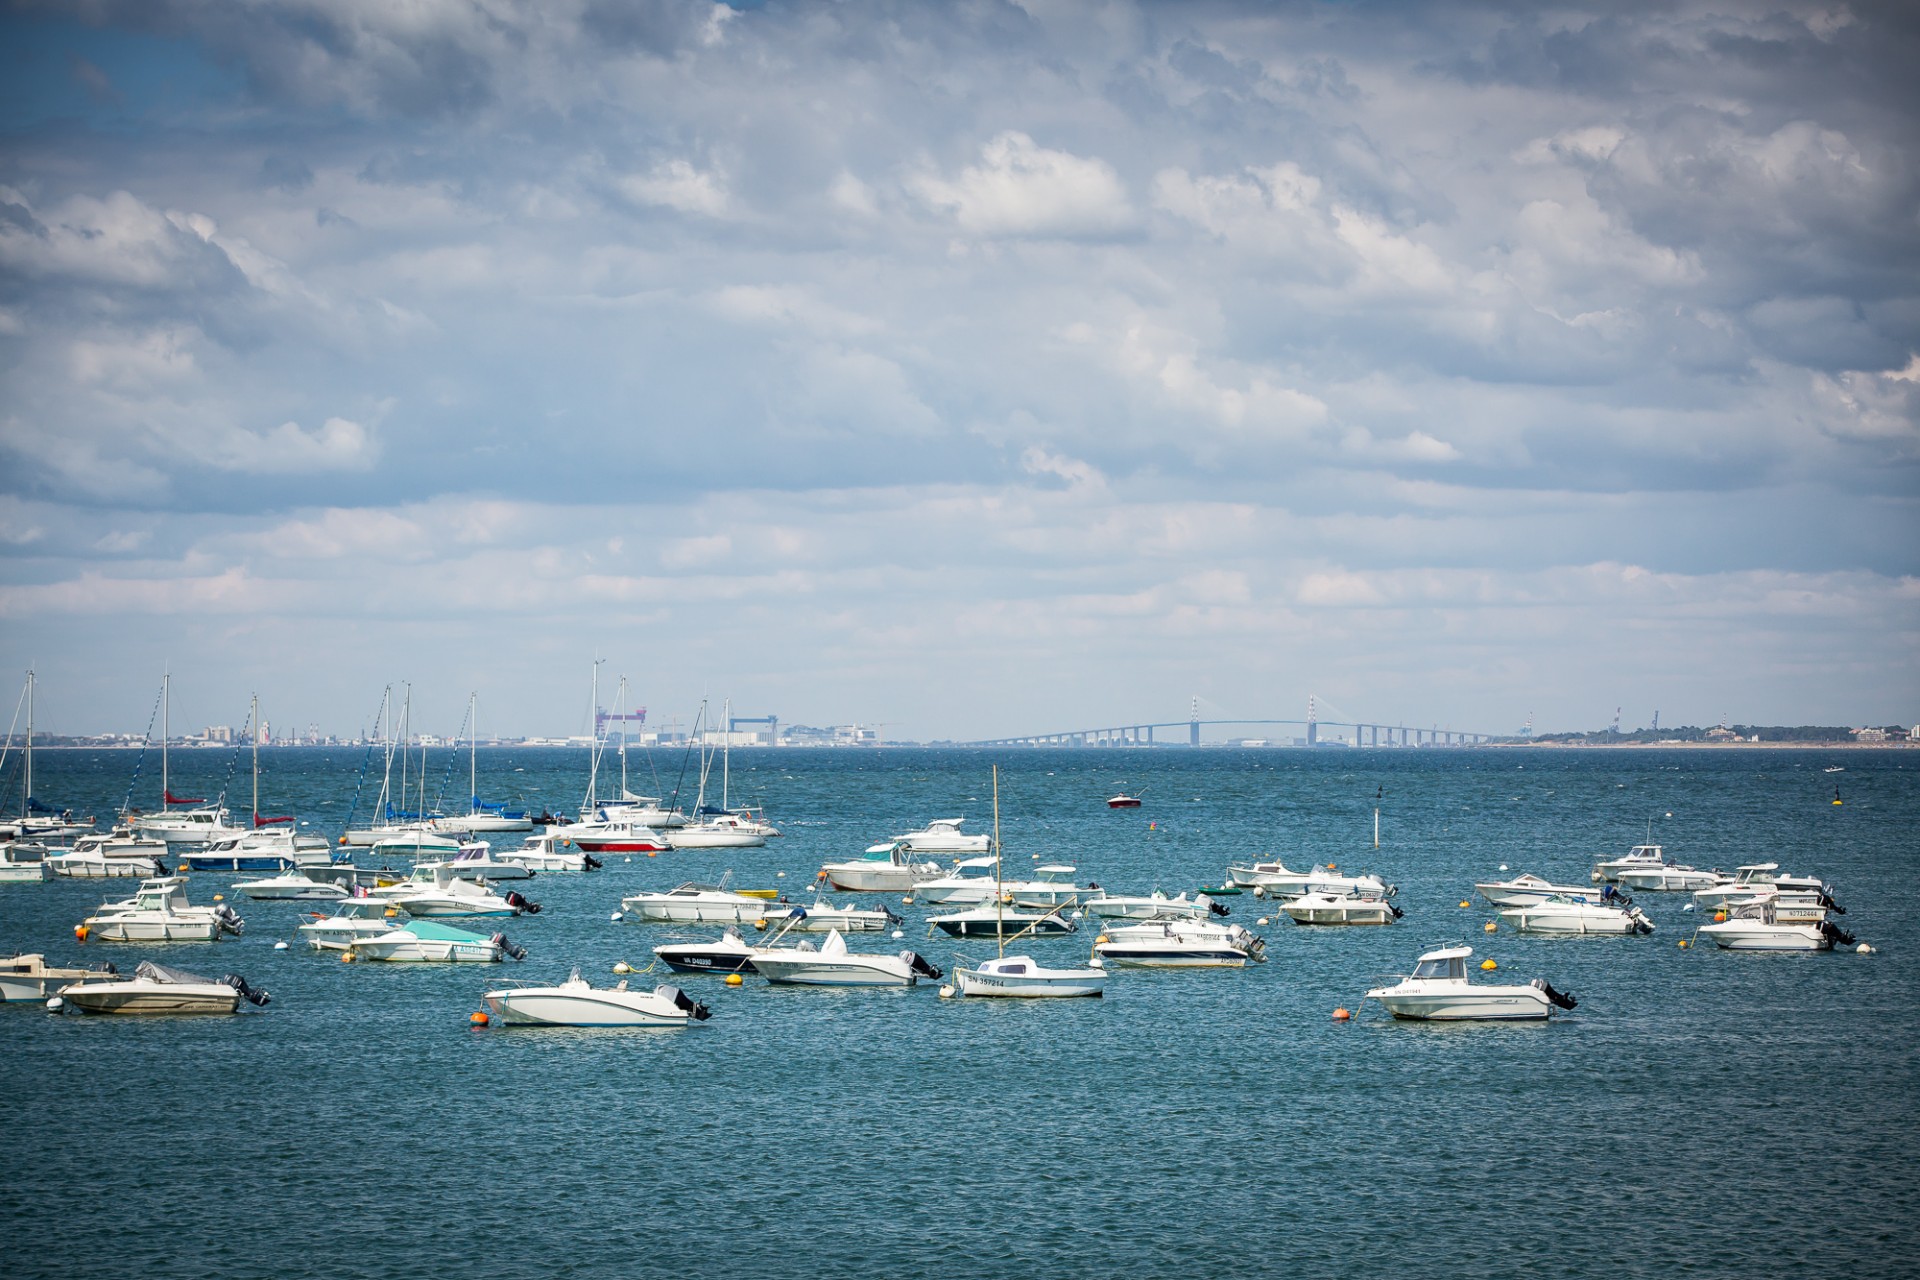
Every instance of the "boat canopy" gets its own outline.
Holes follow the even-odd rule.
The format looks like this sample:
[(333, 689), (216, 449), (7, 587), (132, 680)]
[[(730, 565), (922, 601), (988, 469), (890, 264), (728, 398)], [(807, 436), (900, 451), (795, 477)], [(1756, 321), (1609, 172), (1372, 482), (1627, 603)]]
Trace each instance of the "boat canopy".
[(159, 964), (152, 961), (142, 961), (136, 966), (135, 977), (167, 984), (209, 984), (212, 980), (183, 970)]
[(1060, 864), (1042, 865), (1035, 870), (1037, 875), (1072, 875), (1076, 871), (1076, 867)]

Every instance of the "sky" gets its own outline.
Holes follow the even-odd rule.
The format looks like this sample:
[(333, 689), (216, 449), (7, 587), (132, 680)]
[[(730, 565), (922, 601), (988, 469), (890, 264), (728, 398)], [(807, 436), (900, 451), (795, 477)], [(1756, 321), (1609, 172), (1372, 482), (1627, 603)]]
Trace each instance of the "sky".
[(677, 0), (72, 0), (0, 9), (0, 678), (35, 670), (40, 731), (140, 733), (170, 669), (173, 727), (243, 723), (252, 693), (275, 726), (361, 732), (391, 685), (412, 684), (417, 727), (451, 733), (477, 693), (483, 734), (584, 733), (595, 666), (659, 724), (730, 697), (736, 714), (883, 726), (887, 739), (968, 739), (1202, 717), (1365, 720), (1483, 732), (1669, 724), (1882, 724), (1920, 721), (1920, 16), (1898, 3), (1507, 3), (797, 2), (735, 7)]

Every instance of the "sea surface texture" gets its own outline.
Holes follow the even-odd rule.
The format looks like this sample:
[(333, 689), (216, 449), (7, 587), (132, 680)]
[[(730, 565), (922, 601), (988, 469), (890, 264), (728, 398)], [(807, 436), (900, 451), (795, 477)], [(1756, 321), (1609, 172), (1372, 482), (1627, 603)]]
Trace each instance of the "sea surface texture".
[[(72, 926), (129, 881), (0, 885), (0, 952), (43, 951), (56, 963), (164, 961), (269, 988), (270, 1008), (230, 1018), (57, 1017), (32, 1004), (0, 1008), (8, 1112), (0, 1203), (0, 1275), (15, 1277), (672, 1277), (1887, 1276), (1920, 1274), (1920, 995), (1915, 886), (1920, 754), (1900, 751), (1175, 750), (734, 752), (730, 799), (762, 806), (785, 834), (762, 849), (671, 852), (517, 886), (546, 910), (504, 926), (529, 958), (495, 967), (350, 964), (301, 946), (293, 929), (319, 904), (238, 902), (246, 934), (215, 944), (75, 944)], [(1112, 890), (1193, 890), (1254, 857), (1377, 872), (1397, 886), (1406, 918), (1390, 928), (1300, 928), (1250, 896), (1222, 899), (1268, 942), (1267, 963), (1238, 971), (1116, 972), (1100, 1001), (940, 1000), (935, 984), (900, 990), (822, 990), (672, 978), (715, 1009), (710, 1023), (681, 1031), (472, 1029), (488, 987), (584, 976), (606, 985), (618, 960), (644, 968), (656, 943), (720, 932), (612, 922), (624, 894), (733, 873), (736, 885), (805, 893), (821, 863), (944, 816), (989, 830), (996, 762), (1008, 872), (1061, 860)], [(1767, 859), (1830, 880), (1868, 954), (1763, 955), (1677, 947), (1703, 921), (1681, 893), (1637, 896), (1659, 927), (1651, 937), (1552, 940), (1497, 931), (1473, 883), (1528, 871), (1573, 883), (1649, 835), (1682, 862), (1726, 868)], [(1547, 979), (1579, 1004), (1547, 1025), (1397, 1024), (1361, 994), (1427, 949), (1463, 941), (1500, 965), (1486, 980)], [(378, 787), (361, 750), (278, 749), (262, 752), (261, 809), (337, 838), (357, 790), (363, 819)], [(39, 798), (99, 814), (159, 800), (158, 756), (127, 752), (37, 752)], [(501, 748), (478, 753), (482, 796), (558, 811), (578, 808), (588, 783), (585, 751)], [(248, 804), (246, 758), (202, 750), (172, 754), (172, 790)], [(944, 969), (993, 945), (927, 936), (927, 908), (888, 897), (906, 936), (854, 935), (855, 949), (916, 949)], [(467, 758), (432, 754), (427, 799), (465, 809)], [(678, 753), (627, 759), (633, 790), (670, 793), (683, 773)], [(1095, 929), (1021, 948), (1062, 965), (1086, 959)], [(197, 873), (188, 890), (201, 903), (246, 876)], [(1109, 811), (1104, 800), (1121, 789), (1143, 796), (1141, 809)]]

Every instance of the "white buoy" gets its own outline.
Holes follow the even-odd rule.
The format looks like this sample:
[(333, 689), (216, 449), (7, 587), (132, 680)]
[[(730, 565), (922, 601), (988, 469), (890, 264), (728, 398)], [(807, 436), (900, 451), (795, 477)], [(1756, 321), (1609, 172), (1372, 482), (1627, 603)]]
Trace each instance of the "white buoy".
[(939, 988), (938, 994), (940, 999), (948, 999), (954, 997), (956, 990), (952, 985), (944, 985)]
[(1088, 961), (1089, 967), (1096, 969), (1104, 969), (1104, 957), (1094, 956)]
[(630, 864), (632, 860), (631, 856), (629, 856), (624, 859), (625, 862)]
[(1509, 869), (1507, 864), (1500, 864), (1498, 870), (1505, 873)]
[(910, 894), (901, 899), (903, 905), (913, 905), (914, 901), (913, 897)]
[(622, 912), (615, 912), (610, 915), (610, 921), (617, 922), (622, 919)]
[(46, 1007), (49, 1011), (58, 1012), (64, 1008), (64, 1001), (62, 997), (55, 996), (48, 999), (46, 1003)]
[(1691, 912), (1695, 910), (1696, 904), (1690, 902), (1685, 904), (1681, 908), (1683, 912)]
[(776, 878), (785, 878), (785, 871), (776, 871)]
[(1855, 947), (1856, 954), (1871, 954), (1875, 951), (1869, 944), (1862, 942)]
[(1270, 916), (1269, 918), (1264, 916), (1257, 919), (1256, 923), (1258, 927), (1265, 927), (1271, 924)]
[(617, 975), (626, 975), (632, 973), (633, 971), (630, 965), (623, 961), (615, 963), (612, 967), (612, 972)]
[(1264, 886), (1255, 886), (1251, 892), (1252, 896), (1257, 899), (1266, 897)]
[(275, 943), (273, 949), (277, 951), (289, 950), (289, 945), (286, 941), (282, 940)]
[(892, 938), (896, 940), (902, 939), (904, 936), (904, 931), (897, 929), (892, 932)]

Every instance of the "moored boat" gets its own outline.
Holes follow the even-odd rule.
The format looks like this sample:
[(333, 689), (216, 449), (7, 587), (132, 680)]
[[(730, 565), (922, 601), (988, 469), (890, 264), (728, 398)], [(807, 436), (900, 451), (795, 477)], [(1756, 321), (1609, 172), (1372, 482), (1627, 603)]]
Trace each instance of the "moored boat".
[(711, 1017), (707, 1005), (694, 1001), (678, 988), (664, 983), (649, 991), (630, 990), (625, 979), (611, 988), (595, 988), (575, 969), (567, 981), (551, 986), (531, 986), (488, 991), (482, 997), (492, 1015), (508, 1026), (617, 1027), (684, 1027)]
[(81, 982), (61, 988), (54, 998), (60, 1008), (70, 1007), (88, 1014), (168, 1015), (173, 1014), (232, 1014), (243, 998), (261, 1008), (271, 1001), (268, 992), (254, 989), (241, 977), (229, 974), (216, 981), (146, 960), (137, 966), (133, 977), (107, 982)]
[(1473, 953), (1471, 947), (1461, 946), (1436, 950), (1420, 956), (1412, 973), (1393, 985), (1370, 989), (1364, 998), (1378, 1000), (1396, 1019), (1448, 1021), (1509, 1020), (1547, 1020), (1556, 1009), (1572, 1010), (1577, 1003), (1572, 996), (1557, 991), (1540, 978), (1526, 985), (1475, 985), (1468, 980), (1466, 962)]

